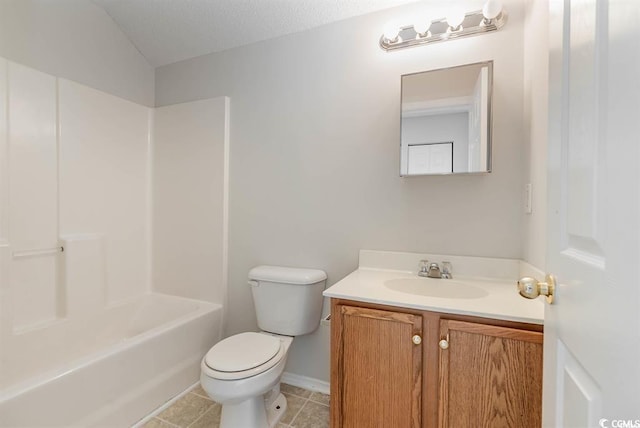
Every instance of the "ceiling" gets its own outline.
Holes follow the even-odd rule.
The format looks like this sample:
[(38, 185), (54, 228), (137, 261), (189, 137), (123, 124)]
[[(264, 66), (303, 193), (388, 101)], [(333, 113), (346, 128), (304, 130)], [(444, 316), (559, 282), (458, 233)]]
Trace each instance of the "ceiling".
[(91, 0), (107, 12), (152, 66), (156, 67), (198, 56), (228, 49), (301, 31), (348, 18), (416, 1), (412, 0)]

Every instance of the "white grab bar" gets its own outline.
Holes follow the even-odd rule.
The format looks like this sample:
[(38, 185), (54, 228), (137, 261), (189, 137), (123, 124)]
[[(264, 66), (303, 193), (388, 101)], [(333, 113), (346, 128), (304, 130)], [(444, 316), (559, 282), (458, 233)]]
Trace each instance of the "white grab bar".
[(59, 247), (44, 249), (37, 249), (20, 251), (16, 251), (12, 252), (13, 258), (30, 257), (34, 256), (38, 256), (57, 253), (64, 251), (64, 247), (61, 246)]

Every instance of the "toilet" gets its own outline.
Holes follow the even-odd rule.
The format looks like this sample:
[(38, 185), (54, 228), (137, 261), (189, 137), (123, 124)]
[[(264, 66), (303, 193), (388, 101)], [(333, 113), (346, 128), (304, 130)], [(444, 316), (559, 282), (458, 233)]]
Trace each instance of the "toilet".
[(326, 274), (323, 270), (293, 268), (273, 266), (258, 266), (249, 271), (249, 284), (251, 288), (258, 325), (261, 331), (240, 333), (220, 341), (209, 350), (201, 362), (201, 386), (211, 398), (222, 405), (220, 428), (272, 428), (278, 423), (286, 411), (287, 403), (279, 389), (280, 381), (285, 366), (289, 348), (295, 336), (309, 334), (318, 328), (321, 317)]

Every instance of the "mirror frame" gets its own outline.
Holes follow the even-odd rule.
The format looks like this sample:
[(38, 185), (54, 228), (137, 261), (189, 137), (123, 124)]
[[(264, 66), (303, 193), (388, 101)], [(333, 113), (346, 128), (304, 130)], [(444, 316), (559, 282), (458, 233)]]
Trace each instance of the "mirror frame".
[[(472, 175), (487, 174), (492, 172), (493, 130), (493, 60), (487, 60), (473, 63), (469, 63), (411, 73), (401, 75), (400, 96), (400, 163), (399, 168), (401, 178), (410, 177), (438, 176), (459, 175)], [(406, 77), (425, 73), (448, 70), (475, 65), (488, 66), (489, 71), (488, 80), (488, 93), (487, 102), (488, 106), (487, 121), (487, 149), (486, 170), (482, 171), (442, 173), (414, 174), (402, 174), (402, 120), (403, 80)]]

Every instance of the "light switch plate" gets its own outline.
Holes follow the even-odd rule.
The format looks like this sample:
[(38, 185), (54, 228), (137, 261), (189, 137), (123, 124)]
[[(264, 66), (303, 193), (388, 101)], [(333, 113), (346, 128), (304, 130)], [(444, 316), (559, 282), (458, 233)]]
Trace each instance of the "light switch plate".
[(533, 184), (529, 183), (525, 185), (525, 197), (524, 210), (526, 214), (531, 214), (532, 212), (532, 185)]

